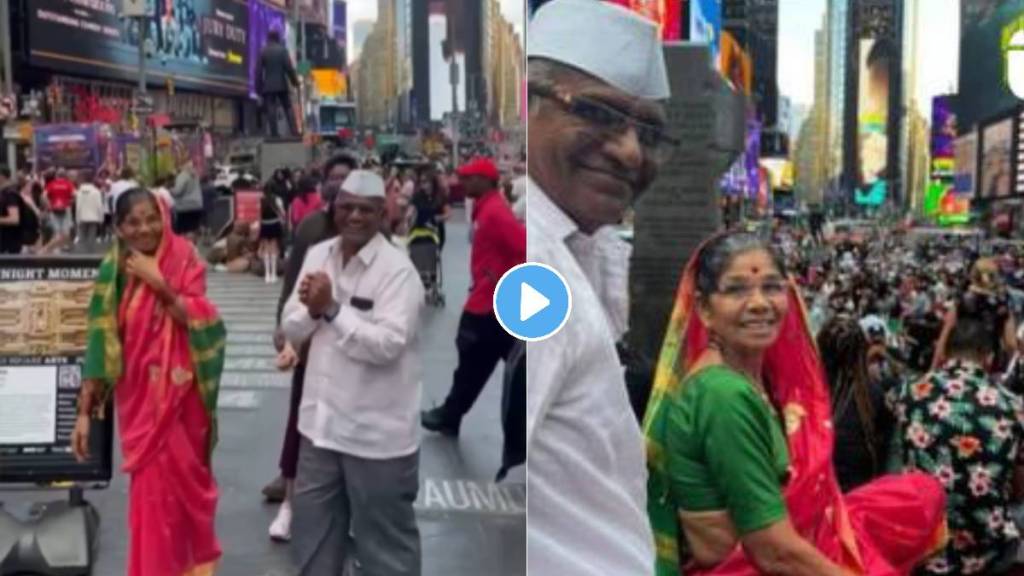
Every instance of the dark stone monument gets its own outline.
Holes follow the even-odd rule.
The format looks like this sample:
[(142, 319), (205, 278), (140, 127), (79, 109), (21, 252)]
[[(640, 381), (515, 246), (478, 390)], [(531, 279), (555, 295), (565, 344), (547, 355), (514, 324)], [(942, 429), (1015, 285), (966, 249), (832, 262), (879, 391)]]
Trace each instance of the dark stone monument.
[(682, 270), (699, 243), (722, 227), (717, 186), (722, 175), (744, 148), (746, 97), (732, 89), (711, 65), (708, 46), (688, 43), (670, 43), (664, 46), (672, 97), (665, 105), (670, 133), (682, 142), (661, 166), (658, 178), (635, 206), (634, 235), (630, 274), (630, 329), (628, 334), (627, 377), (634, 408), (641, 413), (652, 383), (653, 370), (673, 305)]

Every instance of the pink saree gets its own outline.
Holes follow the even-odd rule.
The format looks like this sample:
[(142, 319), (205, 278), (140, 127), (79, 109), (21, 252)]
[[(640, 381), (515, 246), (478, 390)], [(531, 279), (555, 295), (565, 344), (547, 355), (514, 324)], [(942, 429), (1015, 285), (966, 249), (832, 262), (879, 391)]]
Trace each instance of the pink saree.
[[(790, 521), (798, 533), (830, 560), (853, 573), (871, 576), (893, 576), (909, 574), (918, 563), (945, 545), (945, 495), (939, 481), (923, 474), (883, 477), (851, 493), (842, 495), (832, 464), (833, 436), (829, 393), (819, 356), (807, 323), (805, 310), (795, 284), (790, 283), (788, 312), (777, 341), (766, 353), (763, 369), (770, 396), (782, 414), (790, 459), (790, 479), (782, 489)], [(684, 272), (656, 372), (655, 381), (644, 424), (649, 462), (649, 509), (657, 548), (656, 575), (674, 574), (728, 576), (752, 576), (760, 573), (739, 543), (724, 561), (710, 569), (687, 564), (680, 547), (682, 534), (676, 518), (677, 509), (669, 489), (664, 439), (667, 410), (682, 388), (689, 370), (708, 346), (708, 332), (696, 312), (696, 266), (698, 250)]]
[(224, 329), (217, 312), (205, 295), (205, 268), (189, 242), (173, 234), (163, 206), (165, 229), (156, 257), (163, 276), (187, 309), (188, 327), (176, 322), (165, 310), (152, 290), (143, 283), (120, 271), (118, 249), (114, 248), (103, 262), (90, 313), (90, 336), (84, 377), (102, 380), (108, 393), (114, 393), (123, 458), (123, 471), (130, 475), (129, 522), (131, 537), (127, 576), (196, 576), (213, 574), (221, 550), (214, 527), (218, 490), (211, 468), (210, 453), (217, 434), (215, 417), (217, 384), (223, 363)]

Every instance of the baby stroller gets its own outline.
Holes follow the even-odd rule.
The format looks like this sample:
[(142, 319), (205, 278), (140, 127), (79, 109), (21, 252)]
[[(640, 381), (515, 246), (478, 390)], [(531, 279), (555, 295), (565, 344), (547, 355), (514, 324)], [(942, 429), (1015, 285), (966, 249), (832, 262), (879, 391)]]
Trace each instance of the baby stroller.
[(421, 278), (426, 292), (426, 302), (432, 306), (443, 307), (447, 304), (443, 291), (443, 279), (440, 241), (435, 226), (416, 226), (410, 231), (408, 239), (409, 255)]

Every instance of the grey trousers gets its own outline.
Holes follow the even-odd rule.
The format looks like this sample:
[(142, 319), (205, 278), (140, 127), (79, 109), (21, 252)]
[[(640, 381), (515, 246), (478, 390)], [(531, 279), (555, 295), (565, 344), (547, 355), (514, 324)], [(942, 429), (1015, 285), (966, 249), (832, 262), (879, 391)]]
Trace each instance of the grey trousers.
[(302, 576), (341, 576), (351, 553), (359, 563), (358, 574), (368, 576), (421, 576), (421, 551), (420, 536), (413, 506), (418, 492), (419, 452), (397, 459), (371, 460), (315, 447), (306, 437), (302, 437), (293, 500), (292, 547)]

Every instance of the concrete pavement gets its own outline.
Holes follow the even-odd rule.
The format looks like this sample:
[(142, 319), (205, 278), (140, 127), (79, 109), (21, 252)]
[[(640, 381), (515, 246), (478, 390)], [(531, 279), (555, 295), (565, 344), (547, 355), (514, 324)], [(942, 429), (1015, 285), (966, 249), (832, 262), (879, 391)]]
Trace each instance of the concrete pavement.
[[(262, 502), (261, 487), (276, 475), (289, 397), (290, 375), (274, 371), (271, 338), (280, 283), (268, 287), (259, 277), (209, 272), (208, 291), (228, 323), (227, 369), (221, 386), (220, 443), (213, 460), (221, 491), (217, 523), (224, 550), (219, 576), (287, 576), (295, 573), (286, 544), (271, 543), (266, 531), (277, 509)], [(424, 555), (424, 576), (525, 575), (525, 473), (516, 469), (502, 485), (491, 484), (500, 464), (502, 436), (500, 427), (501, 375), (499, 368), (463, 424), (458, 441), (424, 433), (421, 456), (421, 487), (417, 505)], [(426, 308), (419, 345), (423, 361), (423, 407), (428, 408), (444, 401), (456, 362), (454, 335), (469, 282), (468, 273), (469, 251), (464, 213), (457, 211), (448, 226), (448, 243), (444, 252), (445, 291), (450, 305), (446, 309)], [(94, 572), (95, 576), (123, 575), (128, 543), (126, 524), (128, 479), (120, 473), (119, 451), (115, 444), (115, 476), (109, 489), (86, 494), (102, 515), (98, 562)], [(12, 512), (26, 511), (31, 501), (54, 499), (53, 493), (0, 493), (0, 498)]]

